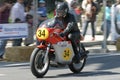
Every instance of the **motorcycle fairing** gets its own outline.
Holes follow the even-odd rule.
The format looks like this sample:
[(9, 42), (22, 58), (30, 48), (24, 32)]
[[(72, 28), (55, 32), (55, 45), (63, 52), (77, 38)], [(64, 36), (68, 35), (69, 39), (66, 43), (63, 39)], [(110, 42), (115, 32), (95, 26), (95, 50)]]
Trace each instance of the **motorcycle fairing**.
[(57, 44), (53, 44), (53, 45), (55, 52), (56, 59), (55, 60), (60, 63), (64, 64), (68, 64), (72, 61), (74, 54), (72, 46), (70, 42), (66, 41), (61, 41), (63, 42), (58, 42)]

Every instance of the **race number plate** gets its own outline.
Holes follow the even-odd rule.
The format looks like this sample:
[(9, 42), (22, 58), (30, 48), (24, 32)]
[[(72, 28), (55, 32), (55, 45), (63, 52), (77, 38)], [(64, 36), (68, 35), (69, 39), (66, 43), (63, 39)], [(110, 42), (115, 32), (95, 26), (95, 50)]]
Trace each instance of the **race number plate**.
[(66, 48), (63, 53), (63, 59), (67, 61), (71, 59), (72, 54), (72, 50), (70, 48)]
[(49, 35), (49, 31), (45, 28), (39, 28), (36, 33), (36, 37), (41, 40), (46, 40), (47, 39)]

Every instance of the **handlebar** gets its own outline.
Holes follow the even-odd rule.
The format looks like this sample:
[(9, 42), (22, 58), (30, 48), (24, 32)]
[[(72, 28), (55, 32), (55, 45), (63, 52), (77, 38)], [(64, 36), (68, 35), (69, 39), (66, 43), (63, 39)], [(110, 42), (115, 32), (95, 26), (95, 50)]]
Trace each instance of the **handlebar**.
[(65, 37), (61, 37), (60, 34), (61, 33), (55, 32), (52, 34), (55, 35), (57, 37), (61, 38), (62, 41), (66, 40), (65, 39)]

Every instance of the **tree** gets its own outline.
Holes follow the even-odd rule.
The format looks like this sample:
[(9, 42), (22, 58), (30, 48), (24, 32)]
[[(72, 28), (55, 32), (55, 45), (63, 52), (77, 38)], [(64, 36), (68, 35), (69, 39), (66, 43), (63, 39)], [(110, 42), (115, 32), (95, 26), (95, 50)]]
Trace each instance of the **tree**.
[(55, 6), (55, 0), (45, 0), (46, 2), (47, 11), (49, 12), (54, 10)]
[(55, 2), (57, 1), (61, 2), (65, 0), (44, 0), (46, 1), (46, 5), (49, 13), (50, 12), (53, 11), (55, 8)]

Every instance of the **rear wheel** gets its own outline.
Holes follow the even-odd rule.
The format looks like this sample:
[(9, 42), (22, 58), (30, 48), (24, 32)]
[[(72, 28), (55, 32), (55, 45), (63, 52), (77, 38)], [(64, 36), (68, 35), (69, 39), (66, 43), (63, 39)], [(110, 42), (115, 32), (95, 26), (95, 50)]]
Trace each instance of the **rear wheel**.
[(44, 59), (46, 51), (47, 50), (42, 50), (38, 48), (35, 48), (34, 51), (33, 51), (30, 59), (30, 63), (31, 71), (35, 77), (36, 76), (38, 78), (42, 78), (47, 72), (49, 68), (49, 67), (50, 62), (49, 59), (48, 55), (45, 61)]
[[(69, 68), (73, 73), (77, 73), (81, 72), (84, 67), (86, 63), (86, 57), (84, 58), (83, 59), (78, 62), (80, 63), (75, 63), (74, 61), (70, 63), (72, 64), (69, 64)], [(79, 52), (85, 52), (85, 49), (83, 44), (81, 43), (80, 42), (78, 46)]]
[(69, 68), (73, 73), (77, 73), (81, 72), (84, 67), (86, 62), (86, 58), (83, 59), (79, 61), (81, 62), (77, 63), (73, 62), (70, 64), (69, 63)]

